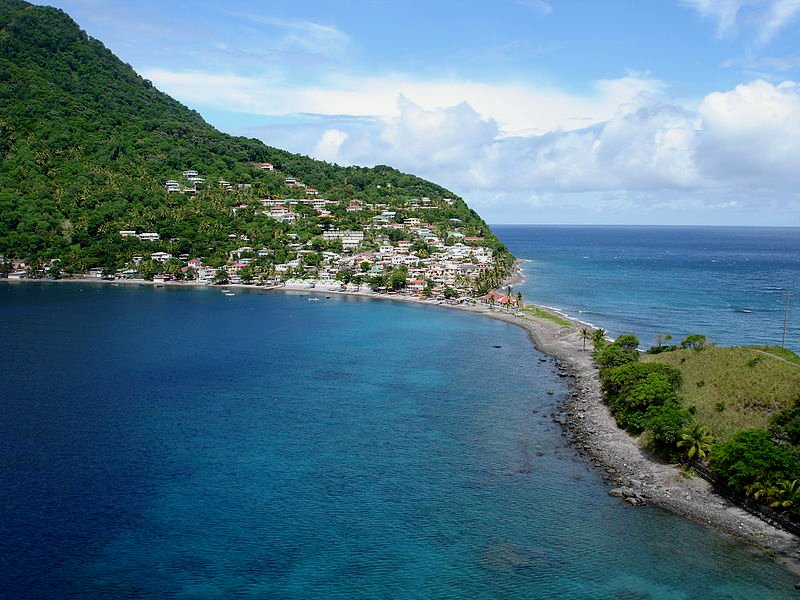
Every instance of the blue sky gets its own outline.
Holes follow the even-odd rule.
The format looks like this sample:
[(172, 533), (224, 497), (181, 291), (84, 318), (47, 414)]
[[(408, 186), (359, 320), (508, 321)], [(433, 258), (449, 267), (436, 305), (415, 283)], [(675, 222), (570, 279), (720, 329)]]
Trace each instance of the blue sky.
[(388, 164), (433, 180), (458, 192), (491, 223), (800, 225), (800, 83), (800, 0), (618, 0), (614, 1), (498, 0), (489, 3), (467, 0), (299, 0), (292, 2), (246, 1), (58, 0), (38, 3), (61, 7), (85, 29), (158, 87), (199, 112), (212, 124), (229, 133), (258, 137), (269, 144), (342, 164)]

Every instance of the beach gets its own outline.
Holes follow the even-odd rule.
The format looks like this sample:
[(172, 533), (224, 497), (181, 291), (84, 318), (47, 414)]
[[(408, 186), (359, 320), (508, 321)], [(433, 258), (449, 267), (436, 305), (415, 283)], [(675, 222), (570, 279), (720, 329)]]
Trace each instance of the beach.
[[(635, 438), (618, 428), (602, 398), (597, 367), (593, 364), (591, 348), (585, 348), (578, 331), (586, 325), (570, 319), (572, 326), (568, 328), (543, 318), (484, 305), (451, 304), (409, 296), (380, 294), (369, 291), (343, 291), (332, 288), (304, 288), (266, 287), (250, 285), (227, 285), (227, 289), (247, 288), (300, 294), (316, 297), (333, 294), (444, 307), (494, 318), (525, 329), (535, 347), (542, 353), (552, 357), (570, 389), (567, 401), (553, 411), (553, 419), (560, 424), (573, 445), (597, 467), (607, 473), (607, 478), (612, 485), (630, 488), (635, 497), (715, 529), (765, 551), (793, 572), (800, 575), (800, 541), (796, 536), (774, 527), (734, 505), (715, 493), (710, 484), (698, 476), (687, 476), (678, 466), (661, 462), (639, 446)], [(144, 281), (111, 282), (89, 279), (60, 280), (60, 282), (138, 285), (155, 285)], [(520, 262), (500, 290), (517, 284), (523, 279)], [(166, 282), (157, 286), (189, 287), (197, 284)]]

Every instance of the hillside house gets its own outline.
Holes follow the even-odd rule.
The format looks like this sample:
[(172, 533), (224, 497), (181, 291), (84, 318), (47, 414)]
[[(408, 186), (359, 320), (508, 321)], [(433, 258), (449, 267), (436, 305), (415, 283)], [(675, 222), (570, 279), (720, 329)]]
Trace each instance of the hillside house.
[(158, 262), (165, 263), (172, 258), (172, 254), (165, 252), (157, 252), (150, 255), (150, 259)]

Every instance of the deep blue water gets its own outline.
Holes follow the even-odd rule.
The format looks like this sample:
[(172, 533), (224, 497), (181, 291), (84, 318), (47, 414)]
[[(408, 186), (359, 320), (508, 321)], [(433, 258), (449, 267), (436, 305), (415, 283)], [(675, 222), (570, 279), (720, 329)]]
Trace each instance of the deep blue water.
[(242, 292), (227, 298), (215, 290), (116, 288), (87, 284), (0, 284), (0, 329), (4, 338), (0, 414), (0, 597), (5, 598), (679, 598), (792, 598), (794, 578), (775, 565), (708, 530), (655, 508), (634, 509), (608, 496), (600, 475), (566, 445), (550, 414), (566, 390), (549, 362), (542, 362), (522, 330), (501, 322), (449, 310), (339, 297), (310, 304), (303, 296)]
[(532, 260), (524, 267), (529, 280), (519, 287), (527, 299), (535, 303), (560, 308), (572, 316), (606, 329), (615, 336), (624, 333), (636, 333), (645, 348), (654, 345), (657, 334), (671, 334), (676, 342), (689, 334), (702, 333), (722, 345), (763, 344), (782, 344), (786, 291), (792, 291), (786, 347), (800, 352), (800, 228), (541, 226), (494, 226), (493, 230), (517, 257)]

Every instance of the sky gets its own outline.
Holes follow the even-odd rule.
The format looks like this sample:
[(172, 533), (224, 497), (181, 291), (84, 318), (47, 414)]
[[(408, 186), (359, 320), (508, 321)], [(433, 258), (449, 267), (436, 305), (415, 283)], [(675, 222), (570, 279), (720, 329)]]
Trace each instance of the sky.
[(575, 224), (742, 225), (800, 226), (800, 0), (300, 0), (276, 2), (269, 0), (52, 0), (40, 3), (62, 8), (83, 28), (160, 89), (195, 110), (220, 130), (343, 165), (389, 165), (434, 181), (459, 194), (490, 223)]

